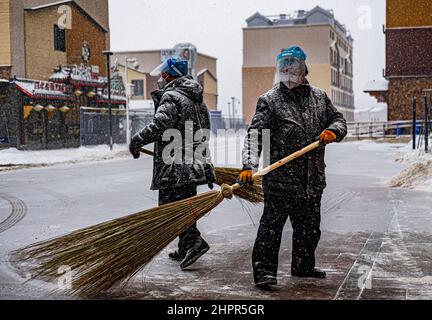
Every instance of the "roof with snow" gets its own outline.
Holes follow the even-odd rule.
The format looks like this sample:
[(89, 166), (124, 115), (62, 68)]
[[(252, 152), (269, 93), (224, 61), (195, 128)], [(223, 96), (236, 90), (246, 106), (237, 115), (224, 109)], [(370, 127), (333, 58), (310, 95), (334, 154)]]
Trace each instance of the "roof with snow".
[(74, 0), (64, 0), (60, 1), (53, 1), (53, 2), (42, 5), (32, 6), (28, 6), (23, 9), (33, 11), (41, 10), (55, 6), (59, 6), (65, 4), (72, 4), (74, 5), (82, 12), (88, 17), (99, 27), (105, 32), (108, 32), (108, 29), (104, 27), (102, 23), (101, 23)]
[(319, 6), (317, 6), (309, 11), (303, 10), (296, 11), (291, 15), (286, 14), (272, 15), (264, 15), (258, 12), (257, 12), (246, 20), (248, 28), (259, 27), (277, 27), (281, 26), (288, 27), (312, 25), (328, 24), (332, 26), (348, 41), (352, 44), (353, 39), (350, 33), (343, 24), (340, 23), (334, 16), (333, 10), (328, 10), (324, 9)]
[(368, 81), (365, 85), (365, 87), (363, 91), (367, 93), (372, 92), (387, 92), (389, 83), (387, 80), (371, 80), (373, 81)]
[(19, 90), (31, 98), (38, 99), (44, 99), (67, 100), (74, 100), (76, 97), (72, 94), (73, 90), (72, 86), (65, 84), (56, 83), (43, 81), (22, 79), (17, 79), (13, 81)]

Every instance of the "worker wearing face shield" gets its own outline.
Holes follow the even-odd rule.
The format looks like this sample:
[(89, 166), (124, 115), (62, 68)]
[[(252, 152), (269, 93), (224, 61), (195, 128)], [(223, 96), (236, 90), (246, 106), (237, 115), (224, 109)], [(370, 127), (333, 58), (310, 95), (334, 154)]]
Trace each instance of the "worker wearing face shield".
[(307, 80), (308, 70), (306, 63), (307, 55), (300, 47), (295, 46), (281, 52), (277, 58), (276, 65), (275, 84), (273, 88), (259, 98), (256, 111), (248, 131), (243, 151), (243, 170), (238, 179), (239, 184), (251, 184), (253, 174), (257, 171), (262, 150), (262, 130), (270, 130), (270, 162), (274, 163), (319, 139), (323, 146), (263, 177), (263, 186), (265, 197), (265, 206), (253, 251), (252, 261), (255, 285), (266, 288), (277, 284), (278, 259), (283, 229), (289, 217), (293, 228), (291, 272), (293, 276), (300, 277), (325, 278), (327, 273), (316, 267), (315, 252), (320, 239), (321, 201), (326, 184), (324, 155), (326, 144), (342, 141), (347, 133), (346, 121), (341, 113), (335, 108), (325, 92), (310, 85)]
[[(211, 189), (215, 181), (214, 168), (212, 164), (208, 146), (210, 137), (210, 120), (209, 111), (203, 99), (203, 87), (188, 74), (188, 61), (178, 57), (173, 57), (167, 59), (152, 71), (150, 75), (159, 78), (158, 83), (159, 89), (151, 93), (155, 106), (154, 120), (133, 136), (129, 149), (134, 158), (139, 158), (141, 147), (154, 142), (154, 154), (153, 176), (151, 190), (159, 190), (159, 205), (163, 205), (192, 197), (197, 195), (197, 186), (208, 185)], [(178, 250), (170, 253), (168, 257), (179, 262), (182, 269), (189, 267), (211, 248), (201, 236), (196, 224), (194, 224), (179, 237)], [(172, 140), (163, 136), (173, 130), (181, 135), (181, 144), (172, 151)], [(186, 139), (186, 132), (192, 132), (195, 141), (191, 144)], [(194, 154), (193, 163), (185, 159), (186, 155)], [(177, 157), (181, 158), (179, 163)], [(202, 153), (197, 150), (204, 150)]]

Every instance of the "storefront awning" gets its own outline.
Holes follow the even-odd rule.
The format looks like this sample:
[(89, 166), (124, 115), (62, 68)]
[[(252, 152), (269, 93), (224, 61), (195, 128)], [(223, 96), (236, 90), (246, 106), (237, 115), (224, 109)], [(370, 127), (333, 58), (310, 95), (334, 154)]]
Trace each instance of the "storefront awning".
[(73, 87), (65, 84), (51, 82), (31, 80), (18, 79), (14, 81), (17, 88), (22, 92), (28, 96), (33, 99), (59, 100), (66, 100), (70, 101), (75, 100), (75, 96), (73, 94)]

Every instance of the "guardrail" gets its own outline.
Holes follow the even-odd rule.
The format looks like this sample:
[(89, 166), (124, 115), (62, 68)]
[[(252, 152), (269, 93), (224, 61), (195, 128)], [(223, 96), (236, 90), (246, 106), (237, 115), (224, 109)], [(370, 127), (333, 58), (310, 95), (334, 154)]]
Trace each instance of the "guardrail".
[(361, 139), (365, 137), (374, 138), (407, 137), (411, 136), (413, 143), (413, 149), (418, 149), (423, 147), (423, 144), (427, 153), (429, 151), (429, 147), (430, 134), (432, 126), (432, 121), (427, 121), (428, 125), (425, 127), (425, 121), (421, 120), (416, 121), (414, 126), (414, 120), (409, 120), (407, 121), (399, 121), (377, 122), (348, 122), (348, 137)]
[[(407, 121), (399, 121), (377, 122), (348, 122), (348, 133), (352, 136), (368, 136), (373, 137), (378, 135), (381, 136), (392, 135), (399, 136), (404, 135), (413, 134), (413, 123), (412, 119)], [(424, 127), (424, 121), (416, 121), (416, 134), (420, 134)], [(429, 127), (431, 124), (429, 121)]]

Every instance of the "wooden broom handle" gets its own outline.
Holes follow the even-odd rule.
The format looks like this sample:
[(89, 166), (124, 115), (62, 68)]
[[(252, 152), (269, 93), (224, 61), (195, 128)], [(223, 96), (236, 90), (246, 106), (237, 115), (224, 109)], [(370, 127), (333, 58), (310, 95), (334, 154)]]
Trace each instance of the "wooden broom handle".
[(140, 151), (142, 153), (150, 156), (154, 156), (154, 152), (151, 151), (143, 148), (141, 148)]
[[(253, 180), (255, 180), (260, 177), (264, 176), (273, 171), (290, 162), (315, 149), (316, 149), (321, 146), (321, 142), (317, 141), (296, 152), (277, 162), (259, 171), (253, 175)], [(240, 184), (237, 183), (231, 187), (233, 191), (241, 188)]]
[[(281, 160), (259, 171), (253, 175), (253, 181), (260, 177), (264, 176), (273, 171), (294, 160), (298, 158), (307, 153), (308, 153), (321, 146), (321, 142), (317, 141), (292, 154)], [(145, 154), (152, 156), (155, 154), (151, 151), (143, 148), (140, 151)], [(236, 183), (231, 188), (233, 191), (241, 188), (240, 184)]]

